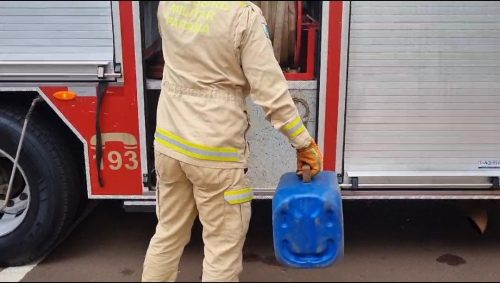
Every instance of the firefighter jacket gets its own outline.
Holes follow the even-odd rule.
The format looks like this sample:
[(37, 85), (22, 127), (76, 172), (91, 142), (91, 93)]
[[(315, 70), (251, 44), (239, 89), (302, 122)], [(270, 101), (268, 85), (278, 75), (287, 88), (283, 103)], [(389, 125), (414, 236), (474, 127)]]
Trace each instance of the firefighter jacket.
[(264, 109), (266, 116), (273, 126), (288, 137), (293, 147), (300, 148), (308, 146), (311, 138), (302, 121), (289, 92), (287, 82), (274, 55), (266, 23), (259, 8), (250, 2), (236, 1), (163, 1), (159, 3), (158, 18), (165, 64), (164, 68), (161, 91), (157, 112), (157, 126), (155, 136), (155, 149), (163, 154), (192, 165), (216, 168), (246, 168), (249, 152), (246, 136), (249, 126), (246, 105), (247, 96)]

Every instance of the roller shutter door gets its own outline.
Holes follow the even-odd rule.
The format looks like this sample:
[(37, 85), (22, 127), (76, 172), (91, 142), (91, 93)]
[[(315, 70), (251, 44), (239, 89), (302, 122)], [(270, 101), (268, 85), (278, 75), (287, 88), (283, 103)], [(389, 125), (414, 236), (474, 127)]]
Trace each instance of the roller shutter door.
[(363, 176), (500, 176), (500, 2), (463, 1), (414, 1), (388, 2), (376, 1), (364, 2), (352, 1), (351, 6), (348, 69), (344, 171), (350, 177)]

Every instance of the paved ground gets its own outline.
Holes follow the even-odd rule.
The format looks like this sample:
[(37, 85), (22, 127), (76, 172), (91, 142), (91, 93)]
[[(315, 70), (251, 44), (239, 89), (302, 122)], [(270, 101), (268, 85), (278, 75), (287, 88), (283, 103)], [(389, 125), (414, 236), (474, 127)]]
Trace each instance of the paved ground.
[[(479, 235), (455, 203), (439, 201), (344, 202), (345, 226), (345, 256), (341, 262), (330, 268), (318, 270), (294, 270), (281, 267), (274, 259), (270, 215), (271, 209), (269, 201), (259, 201), (254, 204), (254, 214), (245, 251), (245, 269), (241, 281), (499, 281), (500, 275), (498, 264), (500, 257), (500, 207), (495, 203), (486, 203), (490, 210), (490, 225), (485, 235)], [(118, 202), (107, 202), (101, 204), (74, 232), (64, 243), (24, 277), (23, 281), (139, 281), (142, 268), (142, 263), (149, 239), (153, 233), (155, 218), (153, 214), (132, 214), (123, 212)], [(199, 281), (201, 273), (202, 249), (200, 230), (197, 226), (193, 233), (193, 241), (187, 248), (181, 263), (180, 281)]]

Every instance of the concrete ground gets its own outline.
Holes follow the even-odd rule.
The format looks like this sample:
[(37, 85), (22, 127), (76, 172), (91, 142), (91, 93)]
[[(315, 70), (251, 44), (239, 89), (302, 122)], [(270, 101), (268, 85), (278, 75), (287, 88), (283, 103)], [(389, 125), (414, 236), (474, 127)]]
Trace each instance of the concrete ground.
[[(492, 201), (486, 204), (490, 211), (490, 223), (485, 235), (480, 235), (470, 223), (456, 203), (445, 201), (404, 201), (344, 202), (345, 242), (345, 254), (342, 261), (330, 268), (313, 270), (295, 270), (280, 266), (275, 260), (272, 243), (271, 216), (271, 201), (256, 201), (254, 205), (253, 218), (244, 254), (244, 270), (241, 281), (496, 281), (500, 280), (500, 207)], [(124, 212), (118, 202), (103, 202), (60, 246), (26, 275), (22, 281), (68, 281), (140, 281), (144, 256), (156, 222), (154, 214), (137, 213), (133, 214)], [(179, 281), (199, 281), (201, 276), (202, 248), (200, 228), (196, 226), (193, 231), (193, 239), (186, 249), (182, 259)]]

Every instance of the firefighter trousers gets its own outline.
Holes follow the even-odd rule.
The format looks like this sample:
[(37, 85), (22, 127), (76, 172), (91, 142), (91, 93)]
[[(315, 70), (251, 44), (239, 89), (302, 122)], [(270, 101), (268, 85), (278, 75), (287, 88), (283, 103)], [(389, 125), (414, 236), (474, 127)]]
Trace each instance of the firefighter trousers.
[(242, 270), (242, 251), (251, 216), (251, 205), (252, 193), (243, 169), (220, 169), (199, 167), (184, 163), (156, 151), (155, 156), (155, 164), (157, 172), (157, 203), (156, 210), (158, 221), (155, 234), (151, 239), (144, 263), (144, 268), (142, 278), (142, 282), (175, 281), (178, 273), (180, 260), (185, 246), (189, 243), (193, 224), (198, 215), (203, 226), (204, 257), (202, 281), (239, 281), (239, 275)]

